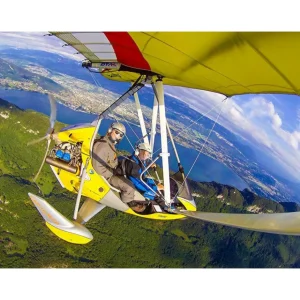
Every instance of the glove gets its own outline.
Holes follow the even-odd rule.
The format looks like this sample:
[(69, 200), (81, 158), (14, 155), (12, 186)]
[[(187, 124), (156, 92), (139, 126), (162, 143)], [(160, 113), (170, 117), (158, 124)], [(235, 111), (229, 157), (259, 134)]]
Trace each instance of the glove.
[(157, 186), (158, 190), (163, 190), (164, 188), (164, 186), (160, 183), (158, 183)]

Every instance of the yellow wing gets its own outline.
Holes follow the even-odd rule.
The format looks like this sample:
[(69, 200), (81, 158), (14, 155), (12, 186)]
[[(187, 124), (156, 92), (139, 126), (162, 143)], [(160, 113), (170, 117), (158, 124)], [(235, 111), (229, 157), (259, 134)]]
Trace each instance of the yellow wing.
[[(294, 32), (101, 32), (51, 32), (75, 48), (91, 62), (92, 66), (99, 67), (102, 75), (110, 79), (121, 81), (132, 81), (138, 78), (139, 73), (159, 74), (164, 77), (164, 84), (169, 85), (187, 87), (215, 92), (230, 96), (238, 94), (259, 93), (277, 93), (298, 94), (300, 87), (300, 61), (299, 57), (300, 49), (300, 32)], [(103, 62), (120, 63), (120, 69), (105, 68)]]

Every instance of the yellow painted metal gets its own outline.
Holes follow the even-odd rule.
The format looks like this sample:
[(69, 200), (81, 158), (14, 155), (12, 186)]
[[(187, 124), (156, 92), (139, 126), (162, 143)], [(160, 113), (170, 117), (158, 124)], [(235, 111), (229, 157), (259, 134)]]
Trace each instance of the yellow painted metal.
[(160, 220), (173, 220), (185, 218), (185, 217), (186, 216), (177, 214), (161, 213), (155, 213), (147, 215), (143, 215), (135, 213), (130, 207), (129, 209), (124, 212), (130, 214), (131, 214), (136, 216), (149, 219)]
[[(90, 145), (93, 133), (94, 133), (95, 127), (91, 126), (92, 127), (78, 128), (72, 128), (69, 130), (63, 131), (58, 133), (58, 139), (62, 141), (70, 142), (71, 143), (82, 142), (82, 164), (84, 165), (86, 161), (90, 156)], [(106, 182), (95, 171), (92, 166), (92, 160), (90, 159), (88, 164), (87, 171), (87, 175), (88, 179), (85, 180), (85, 183), (83, 188), (82, 195), (90, 198), (94, 200), (99, 201), (106, 195), (110, 188)], [(59, 170), (59, 168), (53, 167), (54, 170), (59, 177), (60, 180), (66, 189), (74, 193), (78, 193), (79, 188), (80, 184), (80, 178), (79, 174), (73, 174), (67, 171), (63, 170)]]
[(90, 153), (90, 145), (93, 133), (94, 133), (95, 127), (93, 126), (88, 126), (86, 127), (72, 127), (68, 130), (60, 131), (57, 135), (59, 140), (66, 142), (74, 143), (79, 142), (83, 142), (81, 151), (83, 155), (89, 155)]
[(55, 227), (47, 222), (46, 223), (47, 227), (56, 235), (62, 239), (68, 242), (76, 244), (85, 244), (89, 243), (92, 239), (86, 238), (88, 237), (81, 236), (77, 234), (64, 231)]
[[(124, 212), (137, 216), (149, 219), (160, 220), (173, 220), (185, 218), (185, 217), (186, 216), (177, 214), (161, 213), (155, 213), (147, 215), (143, 215), (135, 213), (130, 207), (129, 209)], [(182, 197), (178, 197), (178, 200), (185, 206), (186, 210), (191, 211), (196, 211), (196, 207)]]
[[(74, 127), (58, 133), (58, 139), (61, 141), (73, 143), (82, 142), (82, 161), (83, 165), (90, 156), (90, 143), (95, 127), (91, 126), (89, 127)], [(92, 160), (90, 159), (88, 164), (87, 173), (88, 178), (85, 181), (83, 188), (82, 195), (94, 200), (100, 202), (110, 189), (109, 185), (95, 171), (92, 166)], [(64, 170), (62, 170), (56, 167), (53, 167), (61, 182), (66, 189), (74, 193), (78, 192), (80, 184), (80, 178), (79, 174), (73, 174)], [(146, 215), (137, 214), (130, 208), (124, 212), (140, 217), (157, 220), (172, 220), (186, 218), (182, 215), (163, 213), (157, 213)], [(185, 206), (187, 210), (195, 211), (196, 208), (182, 198), (178, 198)]]
[(196, 207), (189, 202), (183, 198), (182, 197), (178, 197), (178, 200), (185, 206), (186, 210), (191, 211), (196, 211), (197, 209)]

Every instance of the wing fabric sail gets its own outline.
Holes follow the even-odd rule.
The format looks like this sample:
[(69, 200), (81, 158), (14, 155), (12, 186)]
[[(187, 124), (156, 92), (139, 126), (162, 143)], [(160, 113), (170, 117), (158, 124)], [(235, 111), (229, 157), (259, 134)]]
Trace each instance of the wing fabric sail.
[[(51, 32), (74, 48), (89, 60), (94, 65), (105, 62), (100, 69), (101, 74), (109, 79), (121, 81), (133, 81), (137, 79), (140, 71), (151, 72), (163, 76), (164, 85), (170, 85), (187, 87), (215, 92), (230, 96), (241, 94), (262, 93), (273, 93), (298, 94), (300, 89), (300, 79), (298, 75), (300, 67), (298, 56), (300, 52), (300, 32), (105, 32)], [(108, 63), (121, 63), (121, 69), (105, 67)], [(132, 71), (122, 71), (131, 67)]]
[(300, 235), (300, 212), (285, 213), (263, 214), (243, 214), (221, 213), (200, 212), (184, 211), (177, 212), (186, 216), (218, 224), (223, 225), (239, 228), (270, 233), (290, 235)]

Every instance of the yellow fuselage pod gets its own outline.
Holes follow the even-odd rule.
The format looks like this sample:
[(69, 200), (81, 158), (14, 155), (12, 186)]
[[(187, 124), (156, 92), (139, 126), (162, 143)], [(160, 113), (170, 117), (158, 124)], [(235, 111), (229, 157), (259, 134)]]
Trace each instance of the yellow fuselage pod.
[[(78, 142), (82, 142), (81, 154), (82, 160), (82, 166), (86, 165), (87, 158), (88, 160), (87, 173), (85, 181), (82, 192), (82, 195), (92, 199), (99, 202), (106, 194), (110, 189), (109, 185), (96, 173), (92, 166), (92, 160), (90, 156), (90, 145), (92, 137), (94, 133), (95, 127), (85, 123), (85, 127), (81, 126), (72, 126), (68, 127), (61, 131), (57, 135), (58, 139), (62, 142), (68, 142), (74, 144)], [(69, 172), (59, 168), (52, 166), (53, 171), (59, 180), (62, 186), (68, 190), (74, 193), (78, 193), (79, 188), (80, 184), (80, 169), (77, 174), (73, 174)]]
[[(159, 213), (159, 212), (147, 215), (142, 215), (138, 214), (131, 209), (130, 208), (126, 211), (124, 212), (135, 215), (141, 217), (150, 219), (161, 220), (173, 220), (185, 218), (185, 216), (184, 215), (174, 214), (164, 213), (166, 212)], [(178, 197), (178, 200), (185, 206), (186, 210), (191, 211), (196, 211), (196, 206), (194, 202), (195, 201), (190, 201), (180, 197)]]
[[(109, 203), (119, 201), (120, 203), (121, 211), (137, 216), (150, 219), (163, 220), (172, 220), (185, 218), (185, 215), (171, 214), (164, 212), (145, 215), (138, 214), (122, 202), (119, 196), (113, 197), (111, 193), (107, 194), (110, 190), (110, 187), (104, 179), (96, 173), (92, 165), (92, 159), (90, 155), (90, 145), (92, 137), (94, 133), (95, 127), (85, 123), (85, 127), (81, 126), (69, 126), (57, 134), (58, 139), (62, 142), (67, 142), (75, 144), (78, 142), (82, 143), (81, 153), (82, 155), (82, 165), (85, 165), (88, 158), (87, 174), (82, 192), (82, 195), (99, 202), (105, 203), (105, 205), (117, 209), (118, 204), (114, 205)], [(74, 193), (78, 193), (80, 182), (80, 169), (77, 174), (73, 174), (67, 171), (51, 166), (61, 185), (68, 190)], [(196, 207), (194, 201), (186, 200), (182, 198), (178, 198), (186, 208), (188, 211), (195, 211)]]

